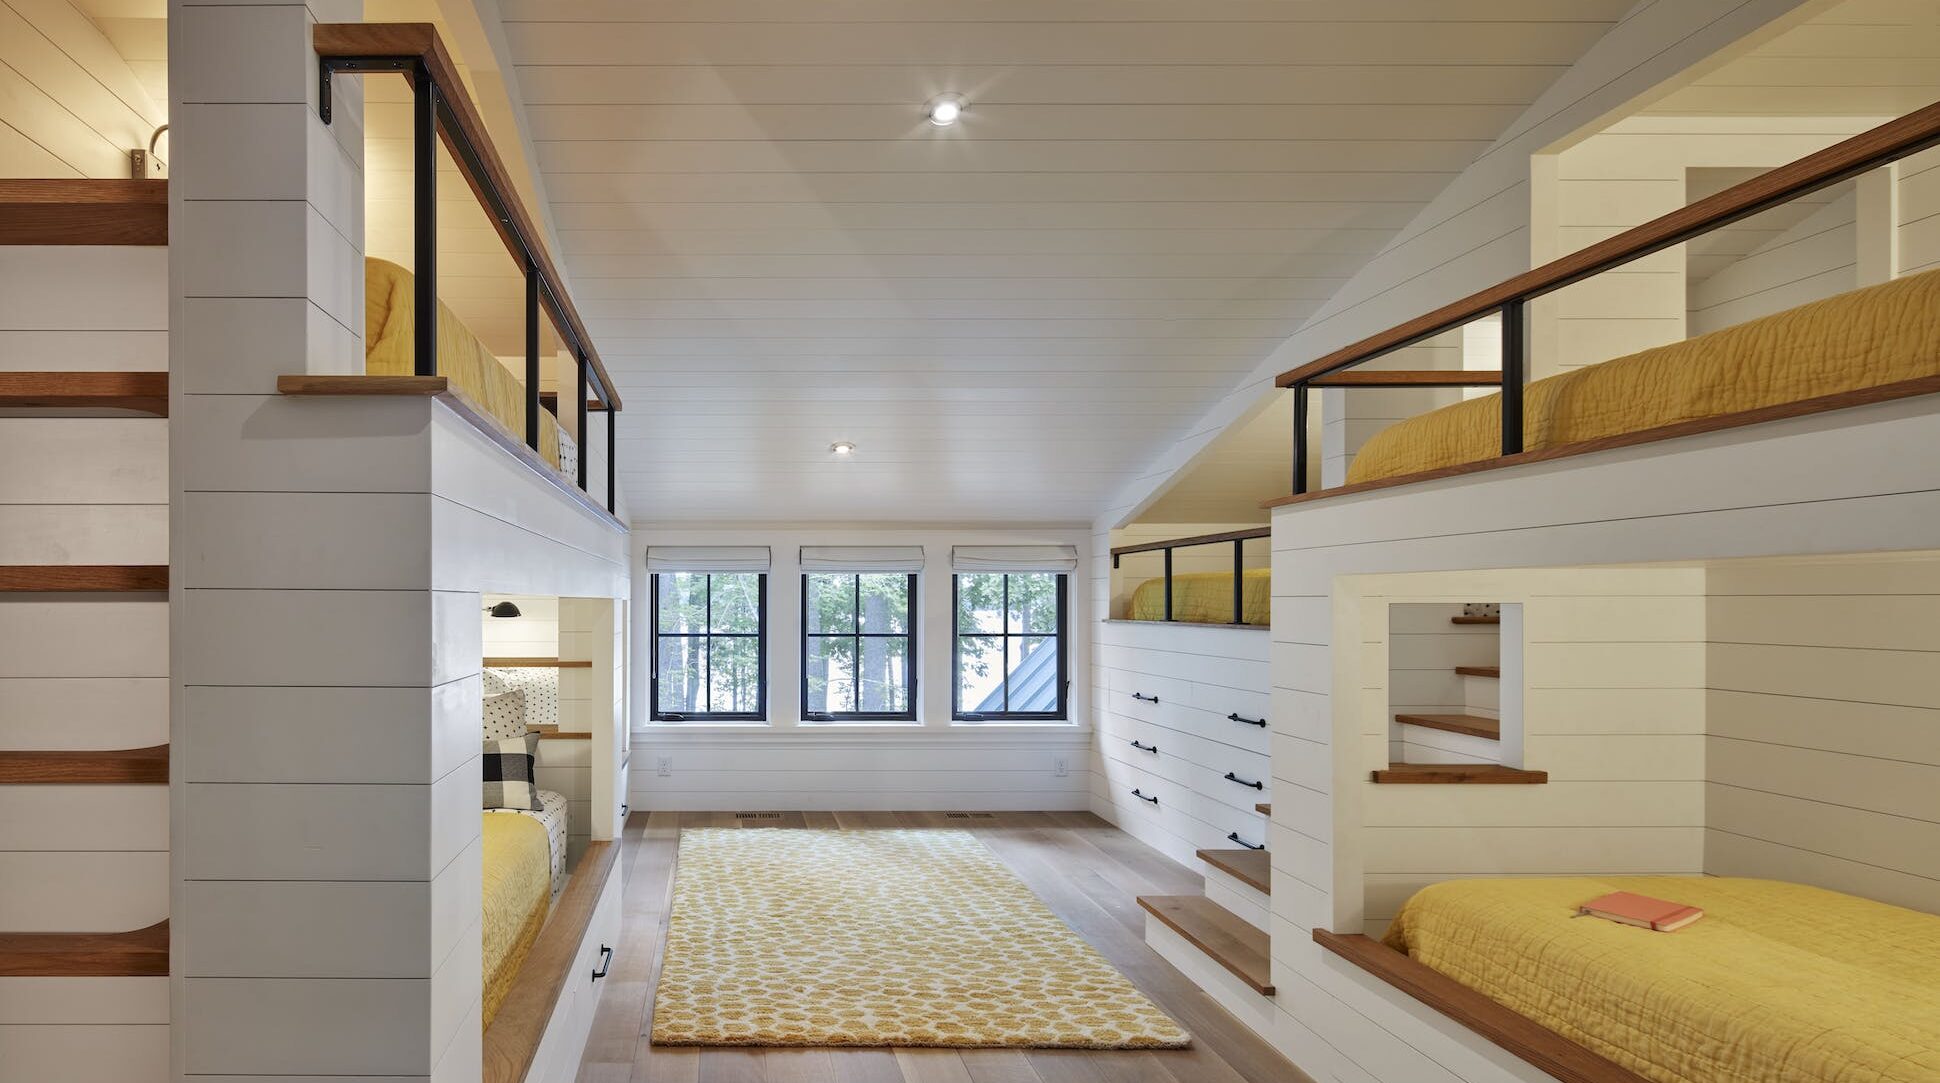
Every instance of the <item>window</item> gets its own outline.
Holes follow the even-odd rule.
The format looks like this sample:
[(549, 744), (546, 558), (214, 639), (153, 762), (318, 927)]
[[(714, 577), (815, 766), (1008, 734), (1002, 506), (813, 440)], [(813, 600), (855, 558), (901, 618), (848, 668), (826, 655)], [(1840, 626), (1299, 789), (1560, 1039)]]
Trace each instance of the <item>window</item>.
[(652, 718), (657, 721), (765, 721), (766, 681), (765, 656), (766, 575), (752, 572), (722, 573), (680, 571), (652, 575), (655, 638), (652, 680)]
[(802, 700), (803, 719), (819, 721), (912, 721), (916, 720), (914, 604), (917, 576), (912, 574), (811, 573), (803, 575)]
[(971, 721), (1031, 720), (1064, 720), (1067, 713), (1065, 626), (1067, 577), (1056, 572), (957, 574), (954, 578), (954, 718)]

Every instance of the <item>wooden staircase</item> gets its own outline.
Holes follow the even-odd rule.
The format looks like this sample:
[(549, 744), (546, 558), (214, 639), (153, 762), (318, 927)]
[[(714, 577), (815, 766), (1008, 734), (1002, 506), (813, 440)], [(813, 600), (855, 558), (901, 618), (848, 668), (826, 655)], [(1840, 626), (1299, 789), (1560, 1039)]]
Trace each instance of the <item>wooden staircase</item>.
[[(165, 181), (105, 180), (0, 180), (0, 246), (159, 246), (167, 244), (167, 189)], [(130, 422), (151, 425), (168, 416), (169, 374), (159, 371), (32, 371), (0, 371), (0, 426), (16, 418), (136, 417)], [(166, 977), (169, 973), (169, 927), (167, 919), (133, 930), (69, 932), (0, 932), (0, 977)], [(164, 744), (141, 748), (0, 748), (0, 786), (168, 785), (170, 748)], [(167, 564), (0, 564), (0, 605), (44, 605), (48, 599), (77, 594), (127, 596), (132, 604), (156, 605), (170, 584)], [(57, 557), (67, 549), (29, 536), (24, 553)], [(145, 291), (147, 279), (129, 278)], [(85, 257), (96, 264), (112, 255)], [(76, 653), (85, 653), (88, 644), (74, 644)], [(15, 539), (0, 538), (21, 553)], [(120, 469), (112, 461), (101, 469)]]
[(1140, 896), (1137, 901), (1150, 916), (1175, 933), (1261, 996), (1273, 996), (1276, 991), (1271, 981), (1268, 935), (1202, 896), (1192, 895), (1171, 896)]
[[(1161, 954), (1242, 1018), (1258, 1012), (1263, 998), (1274, 996), (1269, 945), (1271, 862), (1267, 850), (1247, 848), (1197, 850), (1197, 857), (1207, 865), (1204, 895), (1139, 896), (1138, 903), (1147, 913), (1146, 940)], [(1253, 1003), (1232, 1003), (1232, 998), (1253, 997)], [(1217, 973), (1204, 965), (1208, 962), (1217, 967)]]

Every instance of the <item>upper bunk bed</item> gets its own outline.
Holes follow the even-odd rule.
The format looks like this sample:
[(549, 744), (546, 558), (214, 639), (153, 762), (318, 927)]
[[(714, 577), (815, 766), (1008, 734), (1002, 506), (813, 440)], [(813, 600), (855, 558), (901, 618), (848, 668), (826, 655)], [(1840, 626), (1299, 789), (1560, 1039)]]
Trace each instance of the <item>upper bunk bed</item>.
[[(1539, 298), (1940, 144), (1940, 103), (1899, 118), (1280, 374), (1275, 384), (1290, 390), (1293, 406), (1293, 492), (1262, 505), (1275, 508), (1644, 444), (1940, 392), (1940, 325), (1933, 312), (1940, 281), (1932, 272), (1891, 281), (1529, 383), (1529, 306)], [(1395, 423), (1363, 445), (1342, 485), (1310, 491), (1308, 420), (1313, 389), (1397, 388), (1487, 388), (1501, 390)], [(1491, 316), (1501, 319), (1501, 370), (1372, 370), (1359, 367)]]

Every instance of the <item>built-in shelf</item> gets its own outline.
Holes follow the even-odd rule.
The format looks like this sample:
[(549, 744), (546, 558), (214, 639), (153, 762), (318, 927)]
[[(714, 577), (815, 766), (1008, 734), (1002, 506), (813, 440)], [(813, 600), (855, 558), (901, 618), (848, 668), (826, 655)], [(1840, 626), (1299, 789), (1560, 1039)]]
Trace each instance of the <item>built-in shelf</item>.
[(1500, 679), (1500, 666), (1456, 666), (1455, 671), (1458, 675), (1482, 678), (1495, 679)]
[(1268, 937), (1266, 933), (1202, 896), (1196, 895), (1142, 896), (1136, 900), (1141, 907), (1261, 995), (1272, 996), (1276, 992), (1271, 982)]
[(487, 657), (482, 660), (485, 667), (494, 668), (591, 668), (592, 660), (564, 660), (556, 658), (536, 657)]
[(163, 180), (105, 179), (0, 179), (0, 245), (112, 245), (161, 246), (167, 244), (167, 182)]
[(1399, 723), (1435, 730), (1460, 734), (1491, 740), (1500, 740), (1500, 723), (1498, 719), (1460, 714), (1397, 714), (1394, 719)]
[(0, 977), (166, 977), (169, 972), (169, 936), (167, 920), (141, 929), (123, 932), (66, 933), (62, 932), (0, 933)]
[(0, 784), (167, 784), (169, 749), (167, 744), (137, 749), (107, 750), (0, 750)]
[(168, 374), (164, 372), (140, 371), (23, 371), (0, 373), (0, 409), (104, 409), (130, 410), (165, 417), (168, 412)]
[(13, 592), (159, 592), (168, 590), (169, 570), (168, 565), (0, 565), (0, 593)]
[(1543, 771), (1518, 769), (1497, 764), (1414, 764), (1399, 763), (1372, 772), (1372, 781), (1381, 784), (1536, 784), (1547, 783), (1547, 773)]
[(1270, 858), (1267, 851), (1245, 848), (1219, 850), (1203, 849), (1197, 850), (1197, 856), (1211, 866), (1265, 894), (1271, 894)]
[(1455, 625), (1500, 625), (1500, 615), (1458, 615), (1450, 618), (1451, 623)]

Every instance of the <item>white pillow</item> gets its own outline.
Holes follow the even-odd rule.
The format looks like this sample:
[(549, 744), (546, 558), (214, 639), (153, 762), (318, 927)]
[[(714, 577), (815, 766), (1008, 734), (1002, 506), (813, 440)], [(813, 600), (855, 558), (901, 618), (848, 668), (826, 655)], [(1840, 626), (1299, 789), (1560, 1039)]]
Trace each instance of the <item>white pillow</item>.
[(483, 711), (483, 738), (488, 741), (523, 737), (527, 732), (525, 697), (523, 691), (513, 690), (484, 698)]

